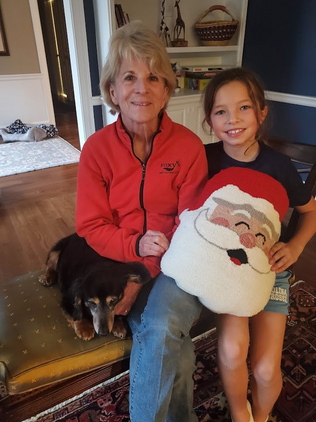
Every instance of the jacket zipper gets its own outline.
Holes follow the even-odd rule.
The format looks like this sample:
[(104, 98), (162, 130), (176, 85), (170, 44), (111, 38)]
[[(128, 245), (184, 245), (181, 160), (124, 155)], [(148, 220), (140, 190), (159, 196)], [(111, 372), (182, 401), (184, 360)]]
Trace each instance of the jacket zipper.
[(140, 186), (140, 205), (143, 210), (144, 217), (143, 230), (143, 234), (145, 234), (147, 230), (147, 214), (146, 210), (144, 206), (144, 185), (146, 169), (146, 164), (144, 163), (142, 163), (142, 178)]
[(126, 132), (129, 137), (131, 141), (131, 145), (134, 156), (139, 160), (142, 166), (142, 177), (140, 186), (139, 195), (140, 205), (143, 211), (144, 217), (143, 230), (143, 234), (145, 234), (147, 230), (147, 213), (144, 204), (144, 184), (145, 180), (146, 166), (149, 159), (151, 155), (153, 147), (153, 143), (155, 138), (157, 134), (161, 132), (159, 129), (153, 136), (152, 144), (150, 153), (146, 161), (146, 163), (144, 163), (135, 155), (133, 147), (133, 142), (132, 138), (128, 132), (126, 130)]

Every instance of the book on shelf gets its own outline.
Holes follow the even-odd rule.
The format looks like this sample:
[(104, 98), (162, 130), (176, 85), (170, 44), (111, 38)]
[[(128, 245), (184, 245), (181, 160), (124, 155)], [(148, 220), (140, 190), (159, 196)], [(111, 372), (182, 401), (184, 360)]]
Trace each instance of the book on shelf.
[(124, 11), (124, 15), (125, 23), (129, 23), (130, 21), (129, 14), (125, 12)]
[(203, 65), (189, 66), (183, 65), (182, 68), (183, 70), (191, 72), (204, 72), (211, 71), (218, 72), (225, 69), (229, 68), (231, 66), (217, 65), (219, 66), (213, 65), (209, 65), (207, 66)]
[(119, 27), (123, 26), (126, 22), (127, 24), (127, 17), (124, 15), (128, 15), (126, 13), (124, 14), (121, 4), (115, 4), (115, 12), (117, 24), (118, 28)]
[(216, 75), (219, 72), (217, 71), (203, 71), (199, 72), (185, 71), (185, 77), (199, 79), (209, 79)]
[(182, 69), (186, 71), (195, 72), (204, 72), (209, 70), (209, 66), (202, 65), (192, 66), (184, 66), (186, 65), (182, 66)]
[(193, 90), (203, 91), (211, 79), (210, 78), (206, 79), (202, 79), (190, 78), (185, 77), (184, 80), (184, 88), (188, 89)]

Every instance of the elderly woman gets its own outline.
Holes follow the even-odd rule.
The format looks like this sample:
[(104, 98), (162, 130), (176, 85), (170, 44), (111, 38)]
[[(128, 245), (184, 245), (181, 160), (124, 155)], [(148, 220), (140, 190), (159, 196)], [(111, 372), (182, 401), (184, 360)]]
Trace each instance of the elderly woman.
[(177, 84), (164, 46), (156, 34), (139, 22), (133, 22), (118, 29), (111, 39), (108, 57), (102, 71), (101, 88), (105, 100), (112, 110), (119, 113), (117, 121), (105, 127), (91, 136), (84, 145), (79, 163), (76, 221), (78, 234), (86, 239), (89, 245), (101, 255), (123, 262), (141, 261), (151, 273), (152, 281), (141, 289), (137, 283), (128, 283), (123, 300), (117, 305), (116, 314), (127, 314), (133, 337), (133, 344), (130, 365), (130, 415), (133, 422), (197, 421), (193, 408), (193, 386), (192, 375), (195, 368), (194, 347), (188, 332), (201, 311), (201, 306), (196, 298), (179, 289), (174, 280), (163, 275), (160, 271), (160, 260), (163, 253), (168, 249), (170, 240), (178, 222), (178, 216), (200, 192), (207, 178), (207, 164), (203, 145), (199, 138), (183, 126), (172, 122), (164, 110)]

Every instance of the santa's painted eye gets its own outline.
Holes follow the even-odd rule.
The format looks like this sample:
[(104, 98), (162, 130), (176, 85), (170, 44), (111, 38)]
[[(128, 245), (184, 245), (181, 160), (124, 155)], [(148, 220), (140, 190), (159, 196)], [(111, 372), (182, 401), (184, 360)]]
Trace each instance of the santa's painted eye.
[(256, 239), (258, 244), (258, 246), (263, 246), (265, 244), (266, 240), (266, 239), (265, 235), (261, 233), (256, 233), (258, 234), (255, 234)]
[(236, 223), (235, 226), (237, 227), (243, 225), (245, 225), (249, 231), (250, 227), (249, 224), (243, 221), (240, 222)]

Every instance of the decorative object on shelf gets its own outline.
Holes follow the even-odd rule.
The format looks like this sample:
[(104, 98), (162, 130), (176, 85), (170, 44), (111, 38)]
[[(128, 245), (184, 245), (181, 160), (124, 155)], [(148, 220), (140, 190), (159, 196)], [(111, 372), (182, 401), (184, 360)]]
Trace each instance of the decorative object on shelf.
[(175, 6), (173, 6), (177, 8), (177, 13), (176, 24), (174, 28), (174, 34), (172, 44), (173, 47), (187, 47), (189, 42), (185, 40), (185, 23), (182, 18), (181, 15), (180, 7), (179, 6), (180, 0), (176, 0), (175, 2)]
[(177, 81), (177, 86), (174, 91), (175, 93), (179, 93), (181, 90), (181, 88), (178, 82), (178, 78)]
[[(196, 22), (194, 26), (196, 33), (203, 45), (210, 46), (223, 46), (227, 45), (235, 33), (238, 25), (239, 21), (235, 19), (225, 6), (221, 5), (214, 5), (204, 12), (200, 19)], [(220, 10), (224, 12), (230, 16), (232, 20), (230, 21), (202, 21), (207, 15), (216, 10)]]
[(165, 19), (165, 0), (162, 0), (161, 13), (160, 31), (159, 36), (162, 40), (166, 47), (168, 47), (172, 46), (172, 45), (169, 28), (168, 27), (165, 22), (164, 17)]
[(176, 63), (171, 63), (172, 68), (174, 73), (175, 73), (176, 81), (177, 81), (177, 85), (174, 92), (177, 93), (179, 93), (181, 89), (181, 86), (179, 82), (179, 79), (183, 79), (182, 89), (184, 86), (184, 79), (181, 73), (181, 66), (178, 64), (180, 63), (174, 62)]

